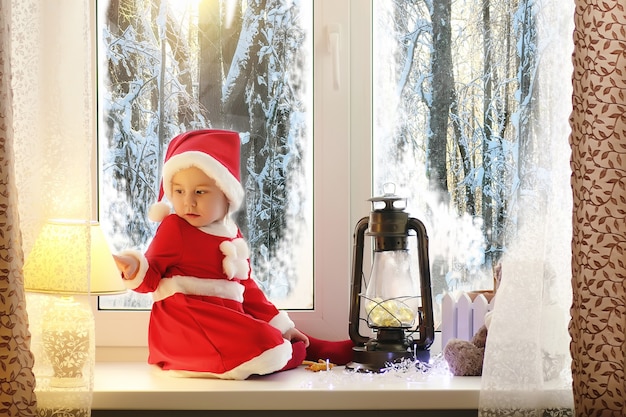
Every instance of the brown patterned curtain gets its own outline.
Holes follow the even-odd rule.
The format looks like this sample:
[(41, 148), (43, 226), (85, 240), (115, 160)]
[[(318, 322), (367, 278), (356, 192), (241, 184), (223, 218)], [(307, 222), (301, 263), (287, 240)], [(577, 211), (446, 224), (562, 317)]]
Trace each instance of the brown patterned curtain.
[(571, 145), (572, 184), (574, 197), (573, 230), (573, 301), (570, 326), (573, 384), (576, 415), (581, 417), (598, 416), (626, 416), (625, 352), (626, 322), (626, 128), (626, 9), (624, 0), (607, 0), (600, 2), (576, 1), (574, 42), (573, 103)]
[(30, 333), (29, 333), (22, 274), (23, 256), (17, 208), (17, 198), (14, 169), (13, 143), (11, 71), (9, 25), (11, 13), (10, 2), (2, 1), (0, 5), (0, 121), (0, 196), (0, 364), (0, 414), (6, 416), (36, 416), (35, 378), (32, 371), (34, 360), (30, 348)]

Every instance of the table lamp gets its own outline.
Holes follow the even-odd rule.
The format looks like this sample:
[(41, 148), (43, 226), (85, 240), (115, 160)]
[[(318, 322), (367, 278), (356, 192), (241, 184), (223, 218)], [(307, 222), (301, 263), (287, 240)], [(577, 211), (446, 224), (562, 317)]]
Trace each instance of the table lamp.
[(99, 223), (94, 221), (70, 220), (54, 220), (46, 221), (24, 265), (24, 284), (26, 291), (54, 294), (54, 299), (44, 315), (42, 322), (42, 343), (44, 354), (52, 368), (53, 374), (49, 384), (54, 387), (79, 387), (88, 385), (83, 369), (91, 356), (95, 356), (94, 335), (95, 322), (91, 307), (86, 303), (76, 300), (76, 295), (101, 295), (122, 293), (126, 291)]

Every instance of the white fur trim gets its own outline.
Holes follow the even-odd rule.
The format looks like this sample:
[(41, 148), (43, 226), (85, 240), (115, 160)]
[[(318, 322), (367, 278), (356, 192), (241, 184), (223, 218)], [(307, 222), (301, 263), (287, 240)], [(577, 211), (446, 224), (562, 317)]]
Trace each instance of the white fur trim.
[(200, 230), (208, 234), (224, 237), (233, 238), (237, 236), (238, 227), (231, 217), (231, 215), (227, 215), (222, 221), (212, 223), (206, 226), (199, 227)]
[(148, 217), (151, 221), (156, 222), (161, 222), (165, 217), (171, 213), (171, 207), (167, 203), (160, 201), (161, 202), (154, 203), (149, 209), (148, 213)]
[(119, 253), (120, 255), (125, 256), (131, 256), (135, 258), (139, 261), (139, 269), (136, 274), (134, 279), (125, 279), (124, 282), (126, 288), (133, 290), (139, 287), (142, 283), (145, 277), (146, 273), (148, 269), (148, 263), (146, 257), (140, 252), (136, 250), (126, 250)]
[(225, 256), (222, 263), (224, 273), (230, 279), (236, 278), (241, 279), (247, 279), (250, 269), (248, 260), (249, 258), (249, 250), (247, 244), (244, 239), (239, 238), (231, 241), (223, 241), (219, 246), (220, 249)]
[(170, 202), (172, 198), (171, 182), (173, 175), (180, 170), (194, 166), (200, 169), (207, 175), (215, 180), (218, 186), (226, 196), (230, 203), (230, 211), (235, 212), (240, 208), (244, 195), (244, 191), (240, 183), (235, 176), (231, 174), (229, 170), (217, 160), (207, 153), (199, 151), (189, 151), (171, 156), (165, 163), (163, 167), (163, 185), (164, 193)]
[(279, 311), (279, 313), (270, 320), (269, 324), (280, 331), (282, 335), (288, 330), (294, 328), (295, 326), (294, 322), (293, 322), (285, 311)]
[(171, 376), (178, 377), (209, 378), (213, 378), (237, 380), (243, 380), (252, 375), (266, 375), (278, 371), (284, 367), (291, 358), (293, 353), (293, 349), (289, 341), (284, 340), (282, 344), (275, 347), (264, 352), (260, 355), (240, 365), (233, 369), (222, 374), (218, 374), (207, 372), (201, 372), (181, 370), (163, 370), (154, 364), (154, 367)]
[(233, 300), (239, 302), (243, 302), (244, 286), (237, 282), (220, 279), (206, 279), (187, 276), (176, 276), (169, 278), (164, 278), (160, 280), (158, 287), (153, 293), (153, 299), (155, 302), (164, 299), (177, 293), (196, 295), (214, 296), (220, 298)]

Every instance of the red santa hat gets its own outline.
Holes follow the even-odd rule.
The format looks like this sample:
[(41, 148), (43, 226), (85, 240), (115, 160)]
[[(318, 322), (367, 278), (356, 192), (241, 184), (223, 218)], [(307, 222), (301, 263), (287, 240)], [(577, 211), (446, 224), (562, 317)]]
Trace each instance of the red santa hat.
[(238, 210), (243, 200), (244, 192), (240, 182), (240, 138), (237, 132), (223, 130), (205, 129), (186, 132), (177, 136), (170, 141), (166, 154), (163, 167), (163, 174), (159, 194), (159, 201), (151, 206), (148, 216), (151, 220), (158, 222), (170, 213), (170, 206), (162, 200), (164, 196), (170, 201), (172, 196), (171, 182), (174, 174), (181, 170), (192, 166), (200, 169), (208, 176), (215, 180), (217, 185), (228, 199), (230, 204), (229, 211), (234, 212)]

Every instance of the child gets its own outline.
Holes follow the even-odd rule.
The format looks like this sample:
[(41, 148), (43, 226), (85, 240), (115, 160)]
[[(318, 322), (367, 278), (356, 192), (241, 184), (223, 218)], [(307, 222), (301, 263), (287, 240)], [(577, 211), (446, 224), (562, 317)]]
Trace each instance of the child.
[(161, 201), (152, 206), (148, 217), (161, 223), (145, 254), (130, 250), (114, 256), (127, 287), (138, 292), (152, 292), (154, 301), (149, 324), (149, 355), (148, 362), (179, 376), (195, 376), (228, 379), (245, 379), (253, 374), (262, 375), (296, 367), (305, 359), (326, 359), (343, 365), (352, 359), (352, 341), (328, 342), (309, 337), (296, 329), (286, 312), (280, 311), (268, 301), (251, 276), (248, 247), (231, 215), (238, 210), (245, 194), (239, 180), (240, 138), (236, 132), (221, 130), (199, 130), (181, 134), (170, 141), (165, 159), (159, 201), (165, 195), (175, 208), (172, 215), (167, 204)]

